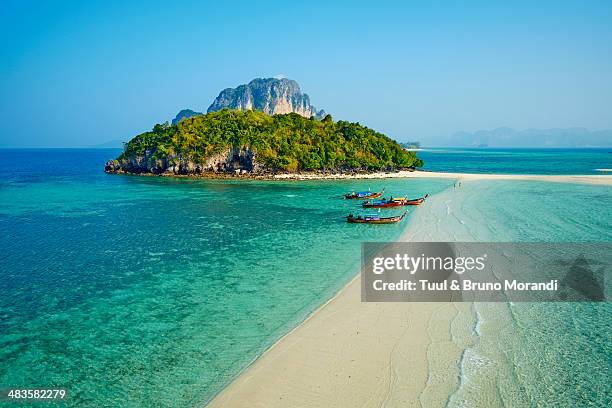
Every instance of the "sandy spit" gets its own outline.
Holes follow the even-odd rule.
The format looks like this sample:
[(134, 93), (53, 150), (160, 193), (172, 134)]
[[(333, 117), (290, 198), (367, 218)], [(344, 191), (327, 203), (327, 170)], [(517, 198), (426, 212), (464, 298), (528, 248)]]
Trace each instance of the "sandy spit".
[(486, 174), (464, 173), (435, 172), (419, 171), (399, 171), (397, 172), (359, 173), (351, 174), (314, 174), (309, 173), (299, 174), (278, 174), (273, 176), (272, 179), (283, 180), (302, 180), (345, 179), (349, 180), (354, 179), (373, 179), (396, 178), (447, 178), (461, 180), (529, 180), (574, 183), (599, 184), (602, 185), (612, 185), (612, 176), (608, 175), (534, 175), (512, 174)]
[[(360, 298), (361, 282), (358, 276), (333, 298), (317, 310), (304, 322), (280, 340), (250, 366), (235, 380), (209, 403), (209, 407), (376, 407), (384, 406), (419, 407), (424, 401), (426, 406), (443, 406), (448, 396), (457, 386), (456, 382), (440, 380), (435, 386), (427, 383), (436, 380), (429, 377), (431, 346), (435, 344), (435, 363), (438, 371), (445, 365), (449, 372), (454, 372), (461, 350), (452, 341), (449, 335), (450, 324), (460, 311), (470, 307), (466, 304), (442, 303), (362, 303)], [(435, 387), (436, 393), (425, 392)], [(454, 380), (457, 374), (448, 377)]]
[[(473, 327), (474, 322), (470, 303), (361, 303), (361, 281), (358, 275), (334, 297), (318, 309), (306, 320), (282, 338), (252, 364), (209, 403), (210, 407), (395, 407), (444, 407), (458, 385), (458, 362), (465, 345), (456, 344), (451, 333), (451, 326)], [(278, 178), (306, 180), (328, 178), (338, 179), (424, 177), (455, 179), (459, 181), (482, 180), (525, 180), (612, 185), (612, 177), (604, 175), (519, 175), (407, 172), (333, 176), (307, 175), (283, 175)], [(409, 239), (406, 232), (401, 239)]]

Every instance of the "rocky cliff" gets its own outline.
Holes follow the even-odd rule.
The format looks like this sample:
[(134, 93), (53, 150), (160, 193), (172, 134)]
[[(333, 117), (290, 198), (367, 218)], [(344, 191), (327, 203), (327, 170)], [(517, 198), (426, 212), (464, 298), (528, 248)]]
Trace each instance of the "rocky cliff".
[(207, 112), (212, 112), (227, 108), (239, 110), (259, 110), (269, 115), (278, 114), (295, 113), (308, 118), (312, 116), (318, 118), (322, 118), (326, 113), (322, 110), (318, 110), (310, 104), (310, 99), (308, 95), (302, 92), (299, 85), (296, 81), (288, 79), (263, 78), (253, 80), (245, 85), (241, 85), (235, 88), (228, 88), (222, 91), (209, 107)]
[(234, 173), (238, 174), (253, 173), (258, 173), (263, 170), (256, 160), (256, 153), (249, 147), (229, 147), (218, 153), (199, 161), (179, 155), (170, 155), (166, 157), (157, 157), (155, 149), (147, 150), (142, 154), (126, 156), (116, 160), (111, 160), (106, 163), (105, 169), (106, 173), (156, 174), (177, 175), (196, 175), (209, 172), (216, 173)]
[(179, 123), (179, 121), (185, 118), (189, 118), (195, 116), (204, 114), (201, 112), (197, 112), (190, 109), (184, 109), (180, 111), (179, 111), (175, 118), (172, 120), (172, 124), (175, 125)]

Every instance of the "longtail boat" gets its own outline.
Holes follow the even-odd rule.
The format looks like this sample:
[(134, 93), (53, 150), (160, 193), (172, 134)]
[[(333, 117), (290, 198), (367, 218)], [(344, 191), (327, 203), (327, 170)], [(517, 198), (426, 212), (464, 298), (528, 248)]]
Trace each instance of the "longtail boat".
[(373, 192), (369, 191), (363, 192), (354, 192), (343, 195), (345, 199), (370, 199), (377, 198), (383, 195), (384, 191), (384, 189), (379, 192)]
[(387, 217), (381, 217), (375, 214), (360, 216), (362, 215), (355, 216), (352, 214), (346, 217), (348, 223), (357, 223), (380, 224), (388, 224), (397, 223), (403, 220), (406, 214), (406, 211), (402, 214), (397, 216)]
[(387, 208), (422, 204), (429, 195), (424, 195), (426, 196), (414, 199), (407, 199), (406, 197), (396, 198), (384, 199), (377, 201), (367, 201), (361, 204), (365, 208)]

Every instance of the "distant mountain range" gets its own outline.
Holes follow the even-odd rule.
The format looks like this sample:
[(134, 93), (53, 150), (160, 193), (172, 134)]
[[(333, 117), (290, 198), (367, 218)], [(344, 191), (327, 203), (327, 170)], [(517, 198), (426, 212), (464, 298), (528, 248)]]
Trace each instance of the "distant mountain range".
[(549, 129), (533, 129), (517, 130), (507, 127), (501, 127), (493, 130), (481, 130), (473, 132), (457, 132), (448, 137), (428, 140), (423, 140), (422, 144), (429, 146), (460, 147), (531, 147), (535, 148), (574, 147), (612, 147), (612, 130), (591, 131), (585, 128)]
[[(238, 110), (259, 110), (269, 115), (278, 114), (295, 113), (308, 118), (312, 116), (320, 119), (325, 116), (325, 112), (317, 109), (311, 105), (309, 96), (301, 91), (300, 86), (296, 81), (284, 78), (257, 78), (247, 84), (239, 85), (238, 87), (223, 89), (208, 108), (206, 112), (212, 112), (227, 108)], [(189, 109), (182, 109), (172, 121), (173, 125), (178, 123), (181, 119), (203, 114)]]

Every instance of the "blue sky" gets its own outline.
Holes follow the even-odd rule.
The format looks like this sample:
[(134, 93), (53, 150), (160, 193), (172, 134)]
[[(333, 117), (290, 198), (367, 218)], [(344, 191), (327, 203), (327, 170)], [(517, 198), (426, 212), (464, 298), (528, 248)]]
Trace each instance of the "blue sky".
[(124, 140), (174, 116), (182, 107), (205, 110), (221, 89), (247, 82), (254, 78), (281, 75), (297, 80), (316, 106), (330, 112), (335, 118), (360, 122), (399, 140), (434, 140), (460, 130), (470, 131), (506, 126), (518, 128), (585, 127), (592, 129), (612, 128), (612, 1), (464, 2), (299, 2), (260, 3), (256, 2), (156, 2), (4, 1), (0, 16), (0, 60), (0, 146), (87, 146), (117, 139)]

